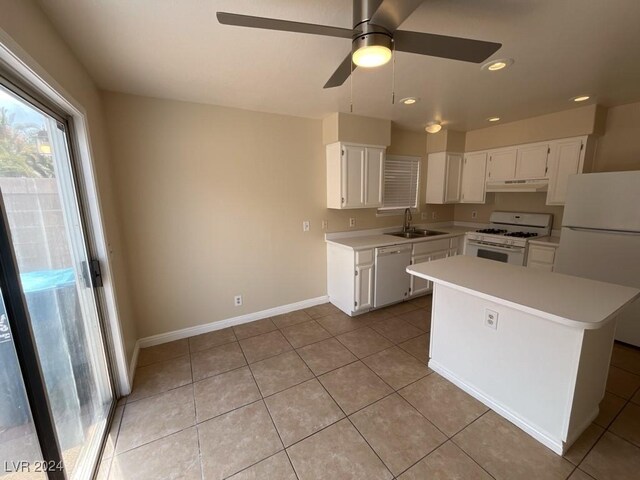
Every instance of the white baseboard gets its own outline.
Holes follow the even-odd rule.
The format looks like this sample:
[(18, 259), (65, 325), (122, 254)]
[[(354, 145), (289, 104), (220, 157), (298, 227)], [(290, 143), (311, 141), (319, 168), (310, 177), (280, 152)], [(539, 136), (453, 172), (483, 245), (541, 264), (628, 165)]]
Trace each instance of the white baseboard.
[(517, 426), (554, 452), (559, 455), (563, 455), (565, 443), (560, 439), (554, 438), (518, 416), (513, 412), (475, 388), (469, 385), (443, 366), (431, 359), (427, 365), (433, 370), (496, 412)]
[[(311, 307), (325, 303), (329, 301), (328, 295), (305, 300), (260, 311), (234, 317), (205, 324), (164, 333), (142, 338), (136, 343), (136, 349), (133, 357), (137, 360), (137, 354), (138, 348), (145, 348), (210, 332), (217, 330), (250, 322), (302, 309)], [(135, 365), (132, 358), (131, 366)]]

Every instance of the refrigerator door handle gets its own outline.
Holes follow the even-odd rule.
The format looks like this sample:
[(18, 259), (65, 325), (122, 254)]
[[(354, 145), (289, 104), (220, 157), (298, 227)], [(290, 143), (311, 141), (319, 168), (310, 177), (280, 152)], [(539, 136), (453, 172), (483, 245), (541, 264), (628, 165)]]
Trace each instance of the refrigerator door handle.
[(573, 227), (564, 227), (570, 229), (568, 230), (587, 232), (599, 233), (614, 234), (625, 235), (636, 236), (640, 236), (640, 231), (613, 230), (599, 229), (595, 228)]

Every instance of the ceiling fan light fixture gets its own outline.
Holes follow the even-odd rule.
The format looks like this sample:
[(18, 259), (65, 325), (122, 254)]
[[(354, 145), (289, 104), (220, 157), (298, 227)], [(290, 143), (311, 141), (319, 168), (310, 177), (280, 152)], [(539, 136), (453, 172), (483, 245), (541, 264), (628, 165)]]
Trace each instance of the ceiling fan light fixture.
[(510, 66), (514, 63), (514, 60), (509, 58), (510, 59), (500, 59), (492, 60), (482, 65), (482, 70), (486, 70), (494, 72), (497, 71), (502, 70)]
[(369, 33), (356, 38), (353, 42), (353, 52), (352, 57), (353, 63), (359, 67), (370, 68), (381, 66), (389, 62), (392, 57), (392, 50), (391, 39), (388, 35), (380, 33)]
[(433, 134), (437, 133), (442, 129), (442, 125), (438, 122), (431, 122), (425, 127), (425, 131), (428, 133)]
[(581, 95), (572, 98), (570, 99), (574, 102), (582, 102), (590, 99), (590, 96), (588, 95)]

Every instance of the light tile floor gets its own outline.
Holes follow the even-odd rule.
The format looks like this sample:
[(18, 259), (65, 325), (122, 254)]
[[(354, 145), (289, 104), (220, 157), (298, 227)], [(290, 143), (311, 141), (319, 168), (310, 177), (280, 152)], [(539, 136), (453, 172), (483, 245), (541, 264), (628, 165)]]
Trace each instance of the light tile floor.
[(141, 350), (133, 393), (118, 405), (99, 472), (100, 479), (333, 479), (532, 479), (609, 480), (640, 479), (640, 350), (615, 344), (607, 390), (598, 418), (564, 457), (557, 456), (532, 438), (426, 367), (430, 322), (430, 297), (423, 297), (352, 319), (328, 304)]

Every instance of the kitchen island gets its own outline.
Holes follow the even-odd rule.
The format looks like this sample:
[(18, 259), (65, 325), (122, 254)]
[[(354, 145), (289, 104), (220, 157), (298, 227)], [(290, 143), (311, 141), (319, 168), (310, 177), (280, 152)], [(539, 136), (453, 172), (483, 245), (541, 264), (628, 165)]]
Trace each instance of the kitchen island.
[(409, 266), (406, 272), (434, 283), (429, 367), (515, 424), (558, 454), (563, 454), (598, 415), (598, 406), (604, 395), (615, 330), (616, 316), (640, 294), (640, 290), (591, 280), (521, 267), (470, 256), (458, 256)]

